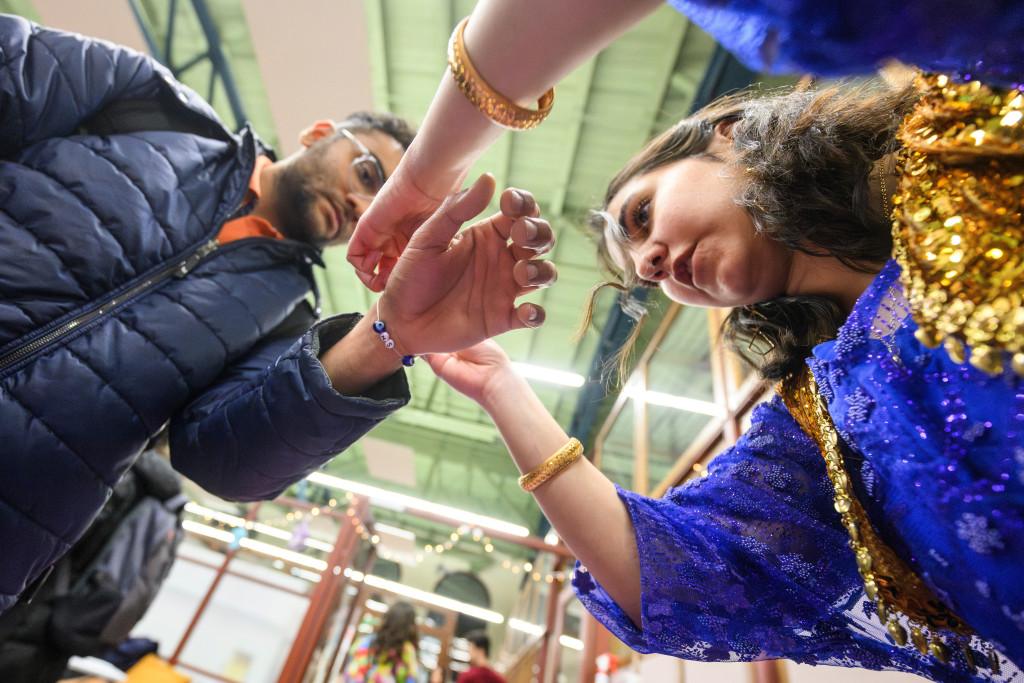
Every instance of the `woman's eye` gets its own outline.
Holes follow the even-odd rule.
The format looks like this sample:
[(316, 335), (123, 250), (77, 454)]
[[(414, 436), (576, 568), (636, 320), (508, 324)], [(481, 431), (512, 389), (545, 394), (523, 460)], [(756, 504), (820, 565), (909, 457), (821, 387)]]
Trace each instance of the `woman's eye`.
[(636, 238), (647, 233), (650, 217), (650, 201), (647, 197), (637, 202), (632, 214), (632, 237)]

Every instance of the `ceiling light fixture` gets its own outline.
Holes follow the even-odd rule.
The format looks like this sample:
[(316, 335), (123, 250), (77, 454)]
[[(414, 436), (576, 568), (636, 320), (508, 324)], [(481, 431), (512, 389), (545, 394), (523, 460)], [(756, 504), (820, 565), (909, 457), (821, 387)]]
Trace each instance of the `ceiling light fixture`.
[(307, 570), (296, 567), (292, 567), (289, 571), (290, 574), (294, 576), (317, 584), (321, 579), (321, 575)]
[(515, 618), (510, 618), (508, 621), (508, 626), (513, 629), (538, 637), (544, 634), (544, 629), (542, 626), (534, 624)]
[(382, 613), (386, 613), (389, 609), (387, 604), (378, 601), (367, 599), (364, 603), (367, 609), (377, 612)]
[[(256, 522), (249, 522), (243, 518), (214, 510), (200, 505), (194, 502), (190, 502), (185, 505), (185, 510), (193, 514), (237, 527), (244, 527), (269, 536), (283, 540), (290, 540), (294, 534), (287, 531)], [(333, 544), (311, 538), (306, 538), (303, 543), (308, 547), (327, 553), (333, 551)]]
[(632, 384), (623, 391), (626, 396), (635, 400), (640, 400), (650, 405), (657, 405), (683, 411), (691, 412), (716, 417), (721, 417), (725, 415), (725, 409), (717, 403), (710, 401), (672, 395), (662, 392), (653, 391), (639, 392), (634, 384)]
[[(248, 538), (241, 538), (238, 542), (241, 547), (267, 556), (274, 557), (321, 572), (327, 569), (327, 563), (295, 552), (279, 548), (275, 546)], [(198, 523), (187, 520), (182, 523), (183, 528), (187, 531), (228, 543), (234, 542), (235, 538), (233, 534)]]
[(367, 585), (394, 593), (408, 598), (454, 611), (497, 624), (504, 623), (504, 617), (499, 613), (455, 600), (442, 596), (417, 589), (372, 575), (362, 573), (355, 570), (345, 569), (345, 575), (354, 581), (361, 581)]
[(316, 571), (321, 572), (325, 571), (328, 566), (327, 562), (309, 557), (302, 554), (277, 547), (260, 541), (256, 541), (252, 539), (243, 538), (238, 542), (241, 547), (266, 555), (282, 559), (293, 564), (304, 566)]
[(457, 525), (465, 524), (474, 527), (479, 527), (505, 533), (524, 538), (530, 535), (528, 529), (522, 526), (491, 518), (460, 509), (434, 503), (403, 494), (343, 479), (320, 472), (313, 472), (306, 479), (313, 483), (349, 491), (355, 494), (370, 498), (371, 504), (400, 512), (406, 509), (418, 510), (449, 519)]
[(222, 541), (226, 543), (230, 543), (234, 540), (234, 536), (228, 532), (195, 522), (188, 520), (182, 521), (182, 526), (185, 530), (195, 534)]
[(386, 524), (378, 522), (374, 522), (374, 530), (378, 533), (392, 536), (412, 541), (414, 541), (416, 537), (414, 532), (399, 528)]
[(565, 647), (579, 651), (583, 651), (584, 643), (580, 640), (569, 636), (563, 635), (559, 637), (559, 643)]
[(582, 386), (586, 379), (580, 374), (564, 371), (551, 369), (518, 362), (512, 362), (512, 367), (517, 373), (526, 378), (576, 388)]

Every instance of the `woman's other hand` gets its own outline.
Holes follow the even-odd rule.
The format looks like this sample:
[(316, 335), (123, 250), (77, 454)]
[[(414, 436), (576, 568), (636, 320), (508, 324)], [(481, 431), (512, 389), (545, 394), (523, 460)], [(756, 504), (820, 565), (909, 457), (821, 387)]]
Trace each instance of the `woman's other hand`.
[(487, 395), (502, 390), (497, 386), (507, 384), (502, 380), (515, 374), (508, 357), (498, 344), (492, 340), (486, 340), (472, 347), (452, 353), (427, 354), (426, 360), (436, 375), (458, 392), (483, 405)]

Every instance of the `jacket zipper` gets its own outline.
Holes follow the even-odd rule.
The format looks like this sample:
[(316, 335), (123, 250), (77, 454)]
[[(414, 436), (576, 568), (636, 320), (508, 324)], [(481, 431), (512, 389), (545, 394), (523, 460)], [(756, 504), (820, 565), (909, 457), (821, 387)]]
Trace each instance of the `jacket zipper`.
[(211, 238), (176, 263), (161, 270), (95, 309), (86, 312), (43, 335), (19, 347), (0, 357), (0, 371), (53, 343), (70, 333), (110, 312), (129, 300), (154, 288), (171, 277), (183, 278), (205, 258), (220, 246), (216, 238)]

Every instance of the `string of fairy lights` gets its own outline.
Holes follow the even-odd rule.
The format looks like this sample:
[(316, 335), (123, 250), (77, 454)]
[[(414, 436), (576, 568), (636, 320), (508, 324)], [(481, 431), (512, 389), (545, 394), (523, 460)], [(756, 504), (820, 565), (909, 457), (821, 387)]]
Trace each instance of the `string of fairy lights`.
[[(186, 511), (203, 518), (207, 527), (225, 532), (236, 543), (250, 532), (256, 532), (289, 542), (300, 541), (300, 552), (307, 548), (329, 553), (333, 548), (333, 544), (308, 537), (308, 526), (303, 529), (310, 519), (326, 515), (340, 517), (338, 508), (342, 501), (332, 497), (326, 504), (312, 507), (307, 511), (293, 510), (276, 519), (255, 521), (217, 511), (192, 503), (186, 505)], [(487, 554), (493, 553), (495, 549), (492, 539), (479, 528), (463, 524), (454, 529), (444, 543), (424, 544), (422, 553), (416, 553), (413, 558), (417, 564), (423, 562), (427, 555), (442, 555), (460, 546), (471, 542), (477, 545)], [(348, 491), (344, 497), (345, 509), (343, 519), (353, 526), (356, 533), (364, 540), (378, 547), (378, 555), (384, 560), (391, 560), (396, 556), (381, 544), (381, 537), (357, 514), (356, 507), (360, 498)], [(542, 571), (531, 561), (516, 562), (506, 559), (499, 565), (512, 575), (525, 577), (535, 582), (560, 583), (572, 578), (572, 572)], [(186, 530), (206, 536), (212, 535), (187, 524)], [(403, 554), (407, 562), (410, 556)], [(221, 538), (230, 543), (228, 537)]]
[[(490, 538), (479, 528), (472, 528), (468, 525), (462, 525), (450, 534), (449, 540), (441, 544), (424, 544), (424, 552), (440, 555), (455, 548), (468, 535), (472, 540), (480, 545), (485, 553), (490, 553), (494, 552), (494, 546)], [(534, 564), (529, 561), (514, 563), (508, 559), (502, 562), (502, 568), (509, 571), (514, 575), (522, 574), (537, 582), (543, 580), (548, 583), (563, 582), (571, 575), (564, 572), (546, 572), (534, 571)]]

